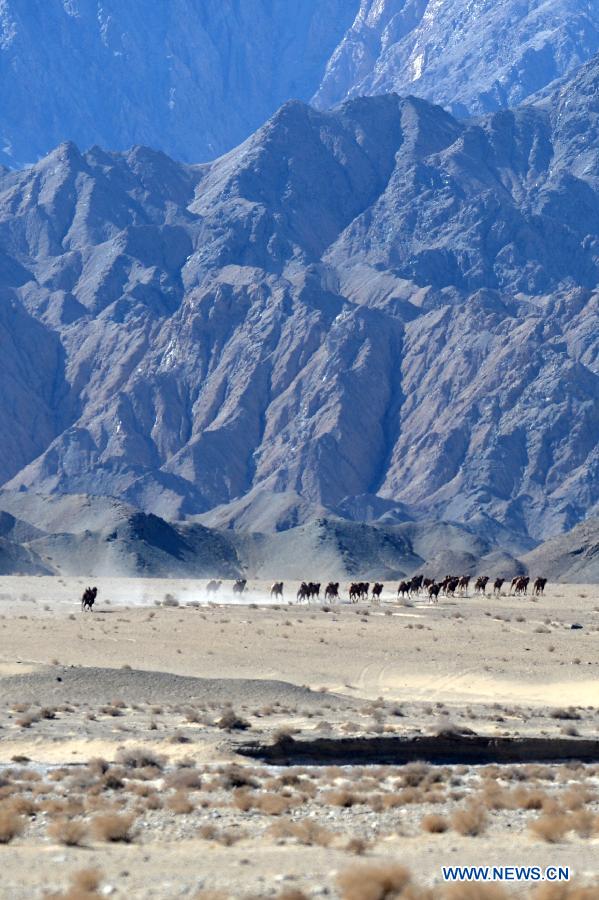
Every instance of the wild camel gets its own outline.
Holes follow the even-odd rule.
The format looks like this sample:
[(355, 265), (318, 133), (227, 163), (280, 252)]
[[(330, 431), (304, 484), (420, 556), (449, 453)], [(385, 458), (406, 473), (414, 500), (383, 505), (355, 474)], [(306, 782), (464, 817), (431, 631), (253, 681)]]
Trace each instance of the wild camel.
[(281, 580), (281, 582), (274, 582), (270, 590), (270, 594), (271, 598), (279, 599), (277, 598), (283, 599), (283, 592), (284, 584)]
[(84, 592), (81, 599), (81, 605), (82, 611), (88, 611), (93, 612), (93, 607), (98, 591), (97, 587), (87, 587)]
[(325, 590), (325, 600), (334, 600), (339, 598), (339, 583), (329, 582)]
[(371, 594), (373, 602), (380, 602), (381, 596), (383, 589), (384, 585), (381, 583), (375, 583), (372, 588)]
[(213, 594), (217, 592), (220, 588), (222, 581), (218, 580), (210, 580), (206, 586), (206, 592), (209, 594)]

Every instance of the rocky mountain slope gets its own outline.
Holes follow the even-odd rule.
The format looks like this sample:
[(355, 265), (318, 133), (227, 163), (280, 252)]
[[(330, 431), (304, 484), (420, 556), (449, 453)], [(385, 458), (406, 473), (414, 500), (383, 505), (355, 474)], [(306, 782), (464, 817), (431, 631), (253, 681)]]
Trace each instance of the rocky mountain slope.
[(454, 114), (479, 113), (514, 105), (589, 59), (599, 48), (599, 7), (588, 0), (365, 0), (253, 0), (252, 4), (223, 0), (177, 0), (171, 3), (147, 3), (142, 0), (0, 0), (0, 79), (4, 88), (0, 110), (0, 161), (12, 166), (34, 162), (64, 140), (72, 140), (83, 149), (97, 145), (121, 151), (142, 143), (188, 162), (207, 161), (239, 144), (287, 99), (310, 100), (322, 109), (360, 94), (379, 94), (392, 91), (424, 97), (448, 107)]
[(0, 481), (14, 489), (112, 495), (169, 520), (190, 517), (204, 524), (266, 531), (292, 527), (321, 514), (390, 522), (427, 519), (482, 523), (485, 532), (538, 541), (570, 527), (599, 509), (599, 418), (599, 59), (595, 58), (542, 103), (462, 121), (426, 101), (392, 95), (356, 99), (329, 113), (290, 102), (240, 147), (209, 165), (186, 166), (141, 146), (122, 154), (64, 144), (33, 167), (0, 174), (0, 244), (3, 252), (0, 331), (5, 376), (0, 401)]
[(478, 0), (471, 2), (456, 0), (361, 0), (358, 15), (329, 59), (324, 77), (314, 99), (316, 105), (325, 108), (361, 94), (378, 94), (392, 91), (414, 94), (442, 105), (457, 115), (479, 114), (517, 105), (558, 78), (573, 71), (599, 50), (599, 6), (587, 0), (529, 0), (523, 3), (510, 0)]

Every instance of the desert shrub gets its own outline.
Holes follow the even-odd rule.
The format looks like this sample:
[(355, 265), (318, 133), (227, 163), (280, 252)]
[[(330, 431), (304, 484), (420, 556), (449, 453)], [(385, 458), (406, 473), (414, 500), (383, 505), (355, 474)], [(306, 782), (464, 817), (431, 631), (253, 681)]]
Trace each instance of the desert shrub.
[(54, 840), (67, 846), (80, 846), (85, 840), (87, 833), (87, 829), (84, 823), (80, 821), (64, 818), (66, 819), (60, 819), (50, 824), (48, 828), (48, 835)]
[(365, 799), (348, 790), (338, 790), (336, 791), (328, 791), (323, 794), (323, 802), (329, 805), (345, 808), (350, 808), (355, 805), (364, 802)]
[(22, 833), (24, 826), (24, 820), (15, 810), (4, 806), (0, 808), (0, 844), (7, 844), (15, 837)]
[(99, 892), (102, 876), (98, 869), (89, 868), (78, 871), (71, 878), (71, 886), (63, 893), (53, 894), (49, 895), (49, 900), (94, 900), (102, 895)]
[(306, 819), (298, 821), (293, 821), (286, 819), (278, 822), (270, 827), (268, 831), (269, 835), (275, 839), (293, 839), (302, 845), (311, 846), (321, 846), (325, 847), (329, 846), (333, 839), (334, 834), (329, 830), (312, 819)]
[(551, 710), (549, 714), (551, 718), (563, 720), (580, 720), (581, 716), (573, 707), (566, 708), (555, 708)]
[(27, 713), (16, 720), (16, 725), (21, 728), (30, 728), (32, 724), (39, 722), (39, 716), (33, 713)]
[(113, 705), (108, 705), (106, 706), (102, 706), (99, 711), (103, 714), (114, 717), (118, 717), (123, 715), (122, 709)]
[(410, 763), (404, 766), (402, 774), (403, 785), (407, 787), (418, 787), (426, 780), (430, 773), (431, 767), (425, 763), (416, 762), (414, 763)]
[(289, 809), (290, 802), (289, 798), (284, 797), (279, 794), (271, 793), (252, 793), (244, 789), (239, 789), (234, 792), (233, 801), (233, 805), (242, 811), (247, 811), (253, 808), (258, 810), (266, 815), (280, 815)]
[(231, 765), (224, 769), (220, 777), (221, 786), (226, 790), (244, 787), (251, 787), (258, 788), (259, 783), (253, 775), (239, 766), (235, 765)]
[(451, 824), (454, 830), (463, 835), (472, 837), (477, 836), (483, 833), (486, 827), (487, 821), (487, 816), (483, 807), (479, 804), (472, 803), (468, 806), (455, 811), (451, 819)]
[(408, 869), (401, 865), (390, 863), (379, 863), (377, 864), (365, 864), (353, 866), (338, 876), (337, 882), (342, 900), (392, 900), (399, 897), (410, 882), (410, 873)]
[(549, 843), (557, 843), (562, 840), (568, 828), (568, 817), (563, 814), (557, 813), (547, 813), (529, 823), (529, 828), (536, 837)]
[(168, 776), (165, 783), (170, 787), (177, 789), (199, 790), (202, 786), (202, 781), (199, 772), (192, 769), (185, 769), (174, 772)]
[(347, 842), (344, 849), (348, 852), (361, 856), (366, 853), (366, 852), (369, 847), (369, 843), (361, 837), (351, 837)]
[(170, 797), (169, 797), (165, 804), (166, 808), (178, 815), (190, 814), (194, 809), (194, 805), (183, 791), (178, 791)]
[(20, 816), (26, 816), (30, 817), (36, 814), (36, 804), (30, 798), (22, 796), (13, 796), (6, 802), (6, 809)]
[(445, 833), (449, 828), (449, 824), (446, 818), (440, 815), (434, 814), (429, 814), (424, 816), (421, 822), (421, 827), (424, 831), (435, 834)]
[(574, 830), (581, 838), (590, 838), (595, 832), (599, 830), (599, 823), (595, 815), (589, 809), (578, 809), (568, 817), (568, 830)]
[(250, 727), (250, 723), (236, 714), (233, 709), (230, 709), (225, 711), (221, 717), (216, 723), (217, 727), (228, 731), (235, 730), (246, 730)]
[(120, 750), (116, 756), (116, 762), (127, 768), (136, 769), (148, 767), (152, 767), (161, 770), (164, 765), (164, 759), (143, 747), (133, 747)]
[(110, 769), (102, 776), (101, 783), (103, 790), (121, 790), (124, 788), (125, 784), (119, 771), (115, 769)]
[(99, 814), (93, 819), (91, 825), (94, 836), (99, 840), (110, 842), (122, 842), (129, 843), (132, 839), (131, 831), (133, 823), (133, 816), (113, 813)]
[(573, 811), (582, 809), (587, 803), (594, 799), (594, 793), (581, 784), (575, 784), (566, 790), (561, 797), (561, 802), (565, 809)]
[(549, 799), (548, 795), (543, 791), (539, 790), (527, 789), (523, 787), (517, 787), (512, 793), (512, 798), (514, 805), (518, 808), (526, 810), (539, 810), (543, 809)]

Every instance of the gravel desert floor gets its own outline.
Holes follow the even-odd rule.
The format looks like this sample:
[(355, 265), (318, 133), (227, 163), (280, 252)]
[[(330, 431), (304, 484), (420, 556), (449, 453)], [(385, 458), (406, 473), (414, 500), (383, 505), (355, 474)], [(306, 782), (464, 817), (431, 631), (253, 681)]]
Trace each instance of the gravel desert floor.
[[(80, 612), (83, 579), (4, 577), (0, 579), (0, 898), (113, 897), (286, 898), (321, 897), (361, 900), (396, 897), (467, 898), (535, 897), (544, 900), (599, 897), (599, 586), (549, 584), (543, 597), (457, 595), (432, 606), (423, 595), (400, 603), (389, 584), (380, 603), (295, 603), (296, 583), (285, 583), (284, 601), (272, 602), (265, 583), (251, 582), (240, 600), (226, 582), (211, 599), (203, 582), (101, 578), (94, 613)], [(443, 865), (570, 867), (570, 883), (450, 884), (443, 881)], [(463, 746), (487, 738), (485, 761), (462, 760)], [(393, 762), (396, 746), (415, 746), (414, 759)], [(556, 747), (566, 748), (561, 763), (551, 756)], [(510, 762), (501, 757), (500, 747), (508, 747)]]

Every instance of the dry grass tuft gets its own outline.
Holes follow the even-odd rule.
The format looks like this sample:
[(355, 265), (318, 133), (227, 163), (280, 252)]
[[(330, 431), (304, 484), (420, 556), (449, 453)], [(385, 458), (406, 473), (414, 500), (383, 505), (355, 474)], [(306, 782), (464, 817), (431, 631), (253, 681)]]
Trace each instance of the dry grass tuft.
[(354, 866), (339, 875), (337, 881), (342, 900), (392, 900), (399, 897), (410, 882), (410, 873), (408, 869), (401, 865), (390, 863), (381, 863), (379, 864), (365, 864)]
[(116, 762), (124, 767), (132, 769), (138, 769), (150, 767), (162, 770), (164, 764), (164, 759), (142, 747), (125, 748), (116, 754)]
[(591, 838), (599, 829), (599, 821), (595, 815), (588, 809), (579, 809), (572, 813), (568, 818), (568, 830), (572, 830), (576, 832), (580, 838)]
[(328, 847), (331, 843), (334, 837), (333, 833), (323, 826), (311, 819), (306, 819), (298, 821), (293, 821), (286, 819), (271, 826), (267, 833), (276, 840), (293, 839), (303, 845)]
[(357, 804), (364, 802), (363, 798), (348, 790), (336, 790), (323, 793), (323, 802), (329, 805), (345, 808), (350, 808)]
[(7, 844), (15, 837), (21, 834), (24, 828), (24, 820), (13, 808), (5, 805), (0, 808), (0, 844)]
[(99, 870), (92, 868), (87, 868), (74, 873), (71, 879), (71, 887), (64, 893), (54, 894), (50, 895), (50, 900), (93, 900), (101, 896), (99, 890), (102, 878), (102, 874)]
[(48, 828), (48, 835), (54, 840), (67, 846), (81, 846), (87, 835), (87, 827), (83, 822), (75, 820), (70, 820), (66, 819), (60, 819), (50, 824)]
[(487, 822), (487, 815), (483, 807), (478, 804), (473, 803), (464, 808), (456, 810), (451, 819), (451, 824), (454, 830), (463, 835), (473, 837), (482, 834), (485, 830)]
[(449, 823), (445, 817), (435, 814), (429, 814), (424, 816), (421, 822), (421, 826), (424, 831), (434, 834), (438, 834), (445, 833), (449, 828)]
[(119, 814), (113, 813), (99, 814), (93, 819), (91, 824), (92, 832), (98, 840), (110, 842), (120, 842), (129, 843), (132, 839), (131, 831), (134, 819), (132, 815)]
[(537, 819), (529, 823), (529, 828), (537, 838), (550, 843), (558, 843), (563, 839), (568, 829), (569, 825), (568, 817), (560, 813), (546, 813)]
[(190, 814), (195, 809), (194, 805), (184, 791), (178, 791), (170, 797), (169, 797), (165, 804), (166, 808), (178, 815), (183, 815)]
[(236, 730), (246, 730), (251, 727), (249, 722), (239, 716), (231, 709), (226, 711), (216, 723), (217, 727), (227, 731)]
[(358, 837), (352, 837), (347, 842), (344, 849), (349, 852), (359, 856), (364, 855), (370, 846), (368, 842), (362, 838)]

